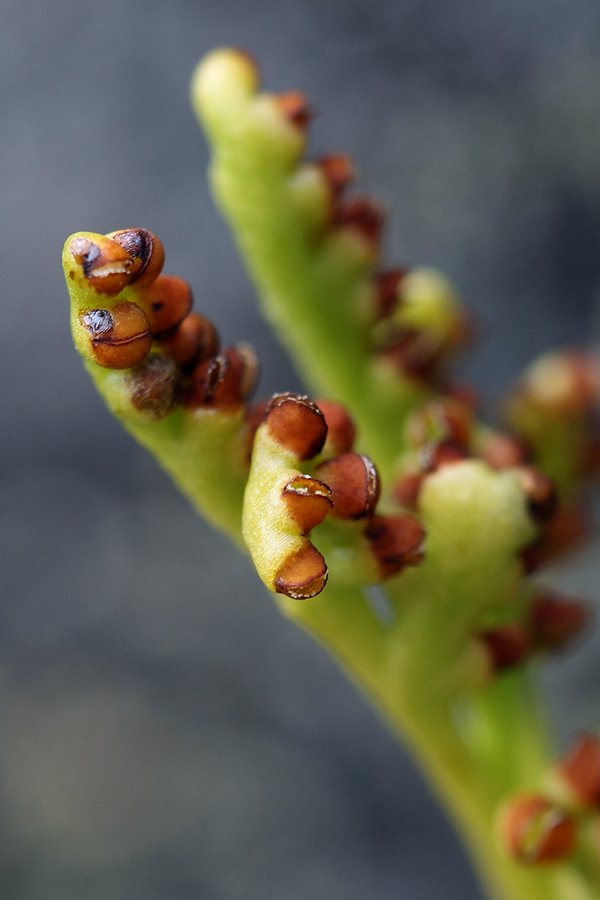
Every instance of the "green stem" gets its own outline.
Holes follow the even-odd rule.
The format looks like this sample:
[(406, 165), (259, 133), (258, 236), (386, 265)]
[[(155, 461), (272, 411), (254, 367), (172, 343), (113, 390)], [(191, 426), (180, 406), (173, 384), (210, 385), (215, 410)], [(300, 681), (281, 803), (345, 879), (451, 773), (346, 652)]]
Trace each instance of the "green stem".
[[(512, 861), (499, 845), (495, 833), (495, 822), (499, 803), (507, 793), (527, 787), (546, 763), (547, 736), (525, 673), (505, 677), (478, 695), (439, 701), (410, 681), (402, 683), (397, 679), (398, 633), (378, 623), (361, 591), (329, 588), (319, 597), (302, 605), (285, 599), (279, 603), (285, 613), (328, 647), (344, 670), (370, 700), (397, 735), (409, 745), (425, 777), (459, 831), (484, 885), (495, 900), (593, 900), (600, 895), (599, 877), (578, 868), (579, 861), (547, 867), (526, 867)], [(501, 745), (492, 735), (502, 732)], [(490, 754), (489, 747), (497, 748)]]
[(241, 535), (241, 519), (243, 494), (247, 477), (246, 446), (243, 409), (227, 414), (211, 409), (188, 410), (180, 407), (160, 421), (147, 420), (133, 409), (126, 386), (126, 373), (101, 368), (92, 362), (86, 362), (86, 367), (98, 390), (111, 410), (121, 421), (125, 429), (154, 456), (202, 516), (228, 535), (241, 549), (245, 549)]
[(383, 474), (390, 473), (403, 441), (403, 423), (406, 413), (430, 394), (420, 385), (407, 379), (396, 379), (373, 365), (369, 329), (372, 314), (368, 309), (370, 282), (376, 260), (375, 250), (350, 231), (331, 227), (331, 200), (324, 180), (309, 167), (296, 168), (304, 146), (304, 133), (284, 120), (273, 96), (256, 93), (255, 72), (247, 59), (232, 51), (216, 51), (201, 64), (192, 85), (192, 101), (213, 148), (209, 178), (218, 204), (233, 228), (234, 235), (262, 302), (264, 313), (291, 354), (307, 385), (319, 395), (329, 396), (353, 409), (364, 450), (376, 459)]

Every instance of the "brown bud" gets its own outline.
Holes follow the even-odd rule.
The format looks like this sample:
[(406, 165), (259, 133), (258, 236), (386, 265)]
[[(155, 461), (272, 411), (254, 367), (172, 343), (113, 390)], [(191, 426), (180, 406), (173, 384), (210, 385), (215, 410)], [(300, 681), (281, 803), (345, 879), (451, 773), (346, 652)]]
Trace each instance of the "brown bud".
[(281, 445), (299, 460), (310, 459), (321, 451), (327, 435), (327, 427), (323, 413), (308, 397), (291, 393), (275, 394), (269, 404), (266, 419), (270, 435)]
[(318, 407), (324, 415), (328, 431), (326, 443), (324, 450), (332, 455), (337, 455), (351, 450), (356, 436), (356, 429), (352, 419), (344, 406), (333, 401), (320, 399), (316, 401)]
[(566, 505), (562, 504), (545, 527), (545, 532), (543, 538), (547, 558), (558, 556), (579, 546), (589, 535), (591, 526), (587, 512), (583, 507), (575, 504)]
[(594, 735), (582, 733), (560, 764), (559, 769), (562, 776), (580, 802), (585, 805), (591, 807), (600, 806), (600, 740)]
[(444, 466), (462, 462), (469, 457), (469, 453), (465, 450), (463, 446), (451, 439), (447, 439), (424, 446), (419, 453), (420, 464), (424, 472), (429, 473), (436, 471)]
[(425, 478), (424, 472), (415, 472), (405, 474), (397, 479), (394, 484), (393, 489), (394, 496), (401, 505), (409, 509), (416, 509), (420, 492)]
[(399, 303), (400, 297), (400, 289), (401, 283), (409, 270), (406, 268), (398, 268), (393, 270), (383, 271), (378, 273), (374, 276), (373, 281), (375, 292), (375, 310), (377, 318), (386, 318), (392, 315)]
[(577, 600), (569, 599), (548, 592), (544, 592), (537, 595), (533, 600), (530, 616), (529, 629), (534, 646), (538, 649), (546, 651), (556, 651), (562, 649), (582, 632), (590, 620), (590, 613), (586, 606)]
[(161, 346), (167, 355), (184, 371), (188, 370), (199, 362), (217, 354), (219, 350), (219, 337), (215, 327), (211, 321), (198, 313), (191, 312), (176, 329), (160, 340)]
[(372, 514), (379, 498), (380, 484), (377, 471), (373, 463), (368, 457), (355, 453), (346, 453), (323, 463), (317, 468), (318, 475), (331, 488), (333, 505), (332, 516), (343, 519), (360, 519)]
[(521, 557), (525, 572), (530, 573), (534, 571), (547, 561), (561, 556), (577, 547), (589, 536), (590, 524), (586, 511), (579, 505), (572, 504), (566, 505), (562, 504), (557, 510), (549, 521), (543, 524), (541, 532), (535, 540), (521, 551)]
[(328, 574), (326, 563), (323, 557), (309, 541), (302, 548), (291, 555), (279, 570), (275, 579), (275, 590), (295, 600), (309, 599), (320, 593), (326, 585)]
[(148, 321), (144, 313), (135, 303), (123, 302), (115, 305), (111, 310), (103, 309), (88, 310), (80, 314), (80, 322), (89, 334), (92, 351), (96, 362), (101, 366), (114, 369), (125, 369), (139, 364), (151, 350), (152, 338)]
[(319, 480), (308, 475), (299, 474), (284, 486), (283, 497), (288, 513), (303, 535), (307, 535), (311, 530), (322, 522), (332, 507), (332, 493), (328, 485)]
[(187, 406), (194, 408), (207, 407), (217, 408), (222, 411), (231, 412), (242, 406), (254, 386), (258, 372), (258, 363), (253, 350), (247, 345), (241, 344), (234, 347), (227, 348), (217, 355), (199, 363), (191, 374), (185, 401)]
[(118, 294), (128, 285), (138, 269), (138, 265), (125, 249), (116, 242), (105, 236), (95, 235), (93, 240), (82, 236), (74, 238), (70, 244), (70, 250), (77, 265), (89, 285), (97, 291), (108, 296), (114, 296)]
[(338, 195), (355, 179), (355, 171), (352, 162), (348, 156), (339, 154), (335, 154), (322, 157), (316, 161), (317, 166), (321, 169), (334, 195)]
[(428, 336), (417, 330), (407, 328), (394, 332), (392, 342), (383, 347), (381, 353), (384, 358), (402, 373), (423, 381), (431, 381), (436, 375), (443, 357), (439, 345), (430, 340)]
[(382, 208), (368, 197), (357, 197), (338, 207), (336, 218), (337, 227), (350, 228), (358, 232), (368, 242), (375, 245), (379, 243), (384, 223), (384, 214)]
[(125, 250), (134, 261), (135, 267), (131, 282), (142, 283), (147, 283), (155, 279), (161, 271), (164, 264), (164, 250), (161, 242), (152, 232), (141, 228), (133, 228), (116, 231), (107, 235)]
[(482, 458), (492, 469), (499, 470), (520, 466), (528, 462), (531, 457), (530, 449), (524, 440), (516, 436), (498, 432), (493, 432), (485, 437), (480, 452)]
[(131, 394), (131, 401), (134, 407), (140, 411), (148, 414), (156, 420), (161, 419), (168, 415), (176, 406), (180, 395), (180, 373), (175, 363), (166, 357), (155, 354), (151, 354), (128, 375), (127, 381)]
[(435, 442), (449, 441), (465, 449), (469, 446), (471, 436), (473, 420), (473, 412), (471, 408), (455, 399), (451, 398), (443, 398), (428, 403), (412, 415), (407, 426), (407, 437), (411, 444), (416, 448)]
[(541, 795), (525, 794), (512, 799), (503, 812), (501, 826), (503, 840), (509, 852), (518, 862), (528, 865), (548, 864), (558, 862), (570, 854), (575, 841), (575, 823), (570, 814), (550, 800)]
[(530, 641), (526, 630), (522, 626), (514, 624), (506, 624), (481, 632), (478, 636), (487, 648), (494, 671), (502, 671), (517, 665), (526, 659), (530, 651)]
[(144, 288), (140, 295), (140, 301), (144, 304), (150, 323), (153, 335), (162, 337), (166, 335), (180, 324), (189, 313), (193, 303), (193, 296), (189, 284), (184, 280), (176, 276), (168, 275), (161, 275)]
[(279, 94), (275, 96), (276, 103), (284, 117), (293, 125), (302, 131), (306, 130), (313, 115), (309, 102), (305, 95), (297, 91)]
[(382, 577), (386, 578), (398, 573), (405, 567), (420, 562), (423, 557), (422, 547), (425, 536), (425, 532), (420, 522), (412, 516), (373, 516), (365, 530), (365, 535), (378, 562)]
[(526, 497), (528, 509), (531, 516), (536, 522), (546, 522), (553, 516), (557, 508), (558, 500), (554, 484), (550, 478), (536, 468), (529, 466), (522, 466), (515, 470), (520, 483)]
[(221, 353), (200, 363), (192, 372), (185, 399), (185, 404), (192, 408), (213, 407), (221, 409), (236, 409), (241, 403), (241, 395), (238, 378), (225, 354)]

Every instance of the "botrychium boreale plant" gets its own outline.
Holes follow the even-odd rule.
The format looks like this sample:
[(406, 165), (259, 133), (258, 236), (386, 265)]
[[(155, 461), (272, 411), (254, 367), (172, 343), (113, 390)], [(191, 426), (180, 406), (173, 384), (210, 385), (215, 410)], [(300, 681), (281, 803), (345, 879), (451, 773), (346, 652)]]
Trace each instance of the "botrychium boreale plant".
[[(447, 363), (469, 336), (469, 321), (454, 287), (435, 269), (384, 268), (379, 260), (383, 212), (369, 197), (349, 191), (354, 166), (344, 154), (308, 160), (305, 153), (311, 110), (303, 93), (262, 93), (254, 60), (238, 50), (217, 50), (201, 62), (192, 81), (192, 101), (213, 152), (209, 176), (217, 204), (230, 224), (266, 315), (294, 359), (312, 395), (282, 393), (254, 402), (258, 365), (253, 349), (244, 342), (223, 347), (214, 324), (192, 308), (191, 287), (177, 276), (161, 274), (165, 254), (158, 238), (141, 227), (103, 235), (82, 231), (67, 238), (63, 255), (74, 342), (99, 392), (127, 430), (158, 459), (201, 514), (250, 554), (257, 572), (283, 612), (325, 646), (411, 750), (463, 838), (490, 897), (505, 900), (597, 900), (600, 896), (600, 739), (589, 732), (575, 736), (569, 746), (554, 749), (530, 678), (533, 665), (563, 648), (587, 625), (585, 604), (544, 587), (543, 566), (584, 537), (583, 487), (599, 461), (593, 418), (600, 395), (600, 364), (593, 354), (580, 350), (546, 354), (526, 371), (504, 405), (502, 431), (479, 421), (473, 391), (452, 382)], [(385, 600), (388, 616), (373, 601), (374, 590)]]

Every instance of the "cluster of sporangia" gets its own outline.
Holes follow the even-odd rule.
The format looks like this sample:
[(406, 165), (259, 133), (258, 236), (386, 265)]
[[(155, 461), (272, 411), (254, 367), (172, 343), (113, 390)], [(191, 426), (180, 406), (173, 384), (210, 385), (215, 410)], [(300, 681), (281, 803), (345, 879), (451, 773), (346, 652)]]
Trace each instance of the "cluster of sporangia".
[[(252, 452), (264, 452), (275, 470), (271, 489), (250, 529), (270, 528), (258, 572), (272, 590), (299, 601), (317, 596), (328, 580), (327, 563), (309, 536), (326, 519), (355, 524), (347, 529), (370, 556), (363, 582), (374, 584), (423, 559), (425, 533), (417, 515), (419, 494), (429, 474), (475, 455), (497, 470), (510, 468), (519, 476), (532, 518), (540, 525), (538, 539), (523, 552), (523, 571), (530, 571), (580, 535), (579, 514), (571, 503), (566, 520), (556, 516), (557, 495), (552, 481), (531, 464), (537, 454), (536, 437), (548, 422), (570, 422), (586, 436), (578, 449), (582, 473), (594, 455), (588, 420), (598, 395), (598, 374), (586, 359), (570, 354), (553, 358), (561, 373), (554, 396), (547, 391), (547, 380), (528, 378), (513, 397), (512, 425), (524, 424), (526, 439), (483, 429), (474, 422), (474, 401), (469, 391), (453, 388), (443, 381), (440, 364), (465, 338), (467, 329), (462, 314), (438, 334), (402, 325), (403, 289), (411, 273), (400, 269), (372, 274), (373, 351), (407, 376), (430, 387), (433, 398), (410, 417), (407, 426), (407, 452), (399, 461), (397, 479), (386, 495), (387, 509), (396, 503), (398, 512), (379, 514), (380, 481), (372, 460), (354, 451), (355, 427), (345, 408), (336, 403), (283, 392), (249, 407), (248, 402), (257, 381), (258, 365), (253, 349), (244, 343), (222, 349), (214, 324), (192, 309), (192, 293), (187, 283), (178, 277), (161, 274), (164, 258), (161, 242), (147, 230), (135, 228), (109, 234), (74, 237), (69, 248), (75, 266), (68, 276), (81, 282), (98, 296), (98, 305), (77, 312), (88, 344), (83, 353), (102, 367), (126, 371), (124, 380), (132, 407), (149, 422), (164, 419), (178, 410), (193, 416), (199, 409), (219, 416), (238, 416), (249, 463)], [(584, 735), (557, 768), (549, 790), (512, 799), (501, 818), (504, 844), (518, 861), (531, 864), (553, 862), (566, 856), (574, 845), (577, 819), (595, 824), (600, 842), (600, 741)], [(525, 621), (486, 629), (477, 634), (495, 671), (514, 666), (534, 652), (561, 649), (584, 626), (588, 614), (581, 603), (540, 590), (534, 598)], [(317, 162), (332, 192), (331, 229), (353, 229), (366, 243), (378, 244), (383, 220), (381, 210), (366, 197), (343, 201), (342, 192), (353, 178), (353, 167), (345, 156), (329, 156)], [(278, 103), (287, 120), (305, 130), (310, 113), (303, 94), (281, 94)]]
[[(287, 392), (249, 407), (247, 402), (257, 382), (258, 364), (253, 350), (246, 343), (220, 349), (219, 337), (212, 322), (192, 310), (192, 293), (188, 284), (178, 277), (160, 274), (164, 260), (163, 246), (156, 237), (144, 229), (130, 229), (108, 234), (73, 238), (69, 248), (77, 268), (72, 277), (79, 277), (100, 296), (112, 299), (105, 307), (82, 309), (78, 317), (89, 341), (88, 353), (100, 367), (127, 370), (126, 385), (133, 408), (151, 421), (166, 418), (178, 408), (190, 413), (202, 409), (226, 416), (246, 411), (239, 428), (244, 429), (248, 461), (259, 430), (277, 446), (282, 470), (290, 475), (279, 487), (267, 518), (269, 523), (281, 518), (279, 529), (286, 538), (284, 552), (273, 567), (267, 567), (269, 588), (295, 599), (310, 599), (321, 591), (327, 582), (327, 567), (324, 559), (310, 541), (309, 534), (328, 514), (339, 520), (361, 520), (363, 545), (371, 551), (373, 564), (369, 571), (370, 581), (381, 581), (420, 559), (424, 530), (413, 515), (384, 516), (375, 513), (380, 491), (378, 474), (370, 459), (352, 451), (356, 431), (350, 417), (340, 405), (330, 401), (311, 402), (307, 397)], [(311, 475), (293, 467), (311, 462)], [(126, 289), (128, 299), (114, 301)], [(275, 553), (278, 549), (276, 540), (269, 542)]]

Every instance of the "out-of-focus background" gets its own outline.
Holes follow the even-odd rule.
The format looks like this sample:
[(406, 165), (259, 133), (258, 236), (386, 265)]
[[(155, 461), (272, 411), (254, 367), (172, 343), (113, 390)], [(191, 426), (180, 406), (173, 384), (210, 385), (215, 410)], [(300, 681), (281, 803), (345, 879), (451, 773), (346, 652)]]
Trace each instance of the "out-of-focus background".
[[(600, 289), (600, 7), (595, 0), (398, 0), (285, 0), (281, 2), (0, 0), (0, 217), (2, 431), (0, 475), (0, 896), (5, 900), (342, 900), (475, 900), (481, 896), (461, 851), (408, 758), (322, 651), (278, 616), (248, 563), (197, 518), (165, 477), (108, 416), (71, 349), (59, 257), (65, 235), (80, 229), (102, 231), (138, 224), (156, 231), (167, 248), (167, 268), (191, 280), (199, 308), (215, 319), (226, 341), (250, 340), (264, 363), (263, 392), (300, 386), (287, 361), (258, 318), (253, 293), (206, 189), (207, 150), (187, 104), (188, 77), (200, 55), (220, 44), (240, 45), (257, 56), (270, 89), (304, 89), (320, 113), (313, 126), (313, 150), (345, 150), (356, 159), (363, 183), (395, 211), (387, 234), (388, 262), (437, 264), (453, 278), (477, 316), (480, 344), (462, 370), (493, 399), (537, 351), (597, 335), (594, 307)], [(589, 637), (577, 653), (550, 666), (544, 676), (561, 736), (598, 719), (598, 641)], [(593, 550), (561, 582), (578, 592), (593, 589)]]

